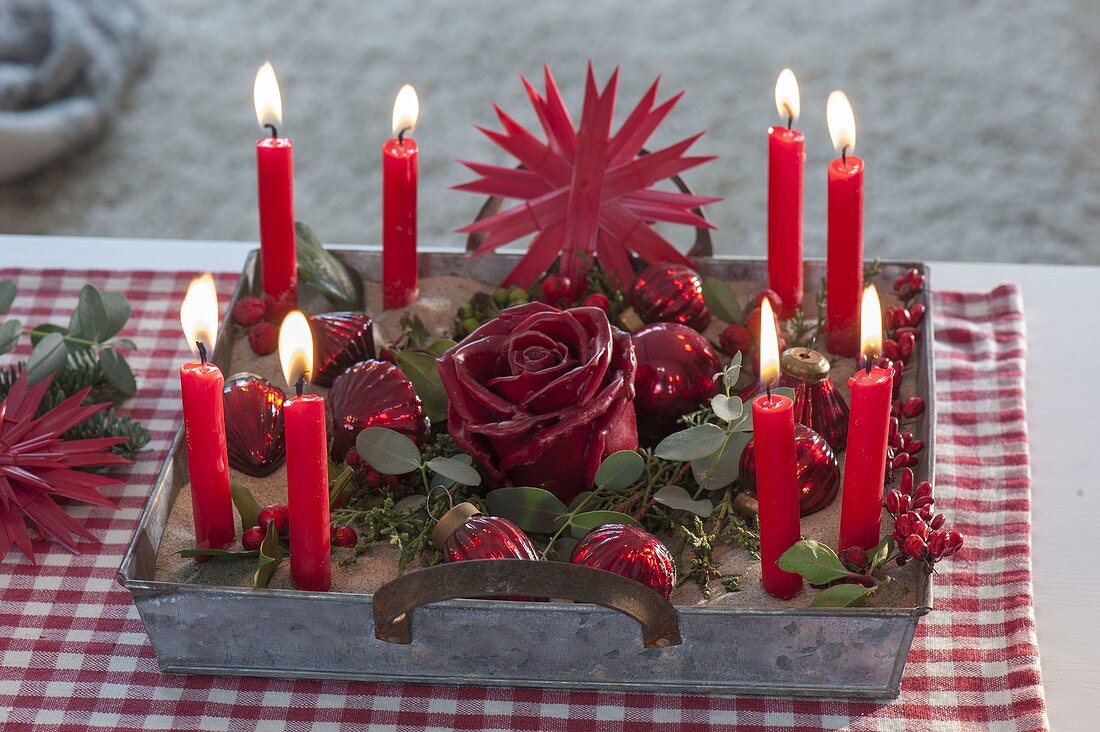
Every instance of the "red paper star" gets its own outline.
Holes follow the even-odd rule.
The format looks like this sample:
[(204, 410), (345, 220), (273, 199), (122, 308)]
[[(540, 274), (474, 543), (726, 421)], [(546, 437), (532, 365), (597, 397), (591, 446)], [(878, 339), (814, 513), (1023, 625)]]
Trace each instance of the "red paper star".
[(34, 417), (53, 377), (45, 379), (28, 388), (25, 370), (14, 383), (6, 399), (0, 405), (0, 561), (4, 558), (12, 544), (33, 562), (35, 558), (27, 522), (40, 532), (76, 554), (81, 550), (72, 535), (95, 542), (96, 538), (54, 502), (53, 495), (115, 509), (116, 505), (98, 491), (102, 487), (122, 485), (124, 481), (79, 469), (124, 464), (131, 461), (108, 451), (111, 447), (126, 441), (126, 437), (62, 440), (61, 435), (109, 405), (105, 403), (80, 406), (90, 387), (71, 396), (40, 417)]
[(715, 228), (691, 209), (722, 199), (653, 189), (652, 185), (716, 157), (683, 155), (703, 132), (648, 155), (642, 152), (643, 145), (682, 96), (682, 92), (655, 107), (659, 77), (612, 137), (611, 125), (619, 72), (617, 68), (601, 93), (589, 62), (581, 122), (577, 132), (549, 68), (545, 66), (545, 99), (521, 74), (521, 79), (548, 140), (544, 143), (494, 104), (504, 131), (477, 128), (521, 162), (516, 169), (459, 160), (482, 178), (455, 188), (480, 194), (522, 200), (519, 205), (461, 228), (462, 233), (482, 233), (487, 235), (472, 256), (483, 256), (512, 241), (535, 233), (527, 252), (503, 284), (529, 287), (561, 256), (559, 271), (578, 284), (583, 281), (585, 259), (595, 259), (624, 288), (634, 281), (631, 252), (649, 262), (673, 262), (694, 265), (650, 226), (658, 221)]

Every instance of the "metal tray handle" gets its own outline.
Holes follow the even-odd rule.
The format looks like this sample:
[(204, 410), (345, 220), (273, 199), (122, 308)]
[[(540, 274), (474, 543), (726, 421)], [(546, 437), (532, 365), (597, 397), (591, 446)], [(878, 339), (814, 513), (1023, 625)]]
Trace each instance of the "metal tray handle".
[(676, 611), (672, 604), (662, 596), (639, 583), (611, 572), (560, 562), (501, 559), (464, 561), (444, 564), (408, 573), (384, 585), (373, 594), (373, 606), (376, 637), (385, 642), (411, 644), (411, 616), (414, 608), (450, 599), (469, 598), (532, 596), (565, 599), (596, 604), (628, 615), (641, 625), (643, 643), (648, 649), (682, 644)]

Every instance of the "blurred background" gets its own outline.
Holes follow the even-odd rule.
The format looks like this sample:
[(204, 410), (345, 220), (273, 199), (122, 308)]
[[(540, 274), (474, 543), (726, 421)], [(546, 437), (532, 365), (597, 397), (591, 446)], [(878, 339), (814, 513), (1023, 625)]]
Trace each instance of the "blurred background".
[[(795, 70), (803, 92), (801, 128), (807, 135), (805, 230), (807, 256), (824, 255), (825, 165), (834, 156), (825, 124), (825, 97), (842, 88), (853, 102), (858, 128), (857, 152), (867, 162), (865, 249), (868, 257), (1100, 263), (1100, 4), (1093, 0), (1047, 0), (1025, 4), (980, 0), (818, 3), (773, 0), (674, 2), (670, 0), (530, 3), (421, 1), (401, 4), (342, 0), (230, 3), (223, 0), (186, 0), (141, 4), (139, 0), (0, 0), (0, 174), (45, 152), (76, 147), (37, 171), (0, 184), (0, 232), (255, 241), (257, 229), (254, 141), (260, 135), (252, 105), (253, 75), (266, 58), (273, 62), (283, 90), (284, 133), (294, 139), (297, 217), (311, 224), (326, 242), (377, 243), (380, 226), (380, 145), (390, 134), (391, 105), (401, 84), (413, 83), (420, 96), (420, 233), (422, 243), (459, 246), (464, 239), (453, 230), (473, 219), (481, 200), (448, 188), (470, 178), (454, 158), (509, 164), (508, 157), (473, 128), (475, 124), (498, 126), (490, 104), (495, 101), (522, 123), (538, 128), (517, 76), (521, 71), (541, 87), (541, 64), (548, 61), (577, 120), (587, 59), (592, 58), (601, 85), (616, 65), (622, 66), (618, 120), (658, 74), (664, 99), (683, 88), (688, 93), (653, 138), (657, 146), (706, 129), (693, 151), (721, 158), (686, 175), (697, 192), (726, 198), (709, 210), (720, 252), (763, 256), (765, 240), (766, 128), (778, 121), (772, 94), (776, 76), (785, 65)], [(92, 94), (91, 108), (44, 103)], [(57, 59), (58, 37), (76, 46)], [(673, 231), (674, 240), (687, 243), (691, 233)]]

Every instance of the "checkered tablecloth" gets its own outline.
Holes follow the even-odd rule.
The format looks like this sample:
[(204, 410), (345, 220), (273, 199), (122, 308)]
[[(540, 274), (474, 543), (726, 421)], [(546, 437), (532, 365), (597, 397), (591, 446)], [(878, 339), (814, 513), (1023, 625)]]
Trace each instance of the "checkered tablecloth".
[[(1039, 730), (1047, 726), (1035, 634), (1030, 566), (1030, 487), (1023, 386), (1025, 336), (1019, 291), (1010, 285), (982, 294), (937, 293), (936, 315), (938, 503), (966, 538), (966, 550), (944, 566), (935, 586), (936, 610), (921, 621), (905, 672), (901, 699), (885, 703), (639, 694), (165, 675), (158, 672), (151, 645), (128, 593), (116, 583), (115, 573), (181, 414), (176, 367), (186, 355), (177, 313), (191, 273), (0, 270), (0, 279), (13, 278), (20, 289), (12, 314), (30, 323), (66, 320), (84, 283), (128, 294), (135, 311), (124, 333), (141, 348), (133, 358), (140, 392), (127, 408), (154, 433), (150, 449), (129, 471), (127, 486), (112, 492), (120, 507), (116, 512), (72, 506), (69, 511), (101, 538), (102, 544), (77, 557), (40, 542), (37, 567), (13, 551), (0, 565), (0, 730), (242, 730), (371, 729), (688, 730), (709, 728), (994, 729)], [(227, 298), (236, 277), (218, 276), (219, 291)]]

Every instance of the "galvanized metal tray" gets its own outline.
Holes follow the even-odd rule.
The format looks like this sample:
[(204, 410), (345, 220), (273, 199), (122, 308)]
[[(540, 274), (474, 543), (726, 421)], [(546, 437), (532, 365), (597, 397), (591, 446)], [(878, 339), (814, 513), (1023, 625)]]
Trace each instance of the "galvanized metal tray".
[[(175, 497), (187, 481), (187, 459), (181, 430), (175, 437), (118, 573), (119, 582), (131, 591), (163, 672), (517, 686), (612, 689), (625, 691), (760, 694), (791, 696), (895, 698), (917, 623), (932, 607), (931, 578), (923, 580), (912, 608), (770, 609), (674, 606), (641, 585), (592, 569), (604, 577), (578, 576), (572, 564), (548, 563), (537, 572), (516, 572), (511, 562), (465, 562), (412, 572), (380, 589), (375, 595), (216, 587), (154, 580), (156, 555)], [(474, 260), (459, 252), (428, 252), (420, 256), (421, 276), (457, 274), (495, 285), (514, 264), (518, 255), (500, 255)], [(917, 431), (927, 447), (919, 457), (918, 474), (931, 480), (934, 465), (931, 313), (924, 318), (921, 361), (916, 387), (929, 408)], [(765, 280), (763, 260), (703, 257), (696, 260), (702, 274), (730, 280)], [(334, 250), (335, 254), (369, 280), (376, 280), (382, 265), (378, 250)], [(582, 601), (571, 604), (448, 598), (531, 594), (534, 587), (553, 588), (557, 596)], [(258, 258), (256, 251), (249, 256), (233, 299), (254, 292)], [(921, 262), (884, 262), (880, 285), (913, 266), (930, 275)], [(228, 329), (213, 358), (229, 374), (232, 330)], [(824, 262), (807, 261), (805, 280), (813, 290), (824, 274)]]

